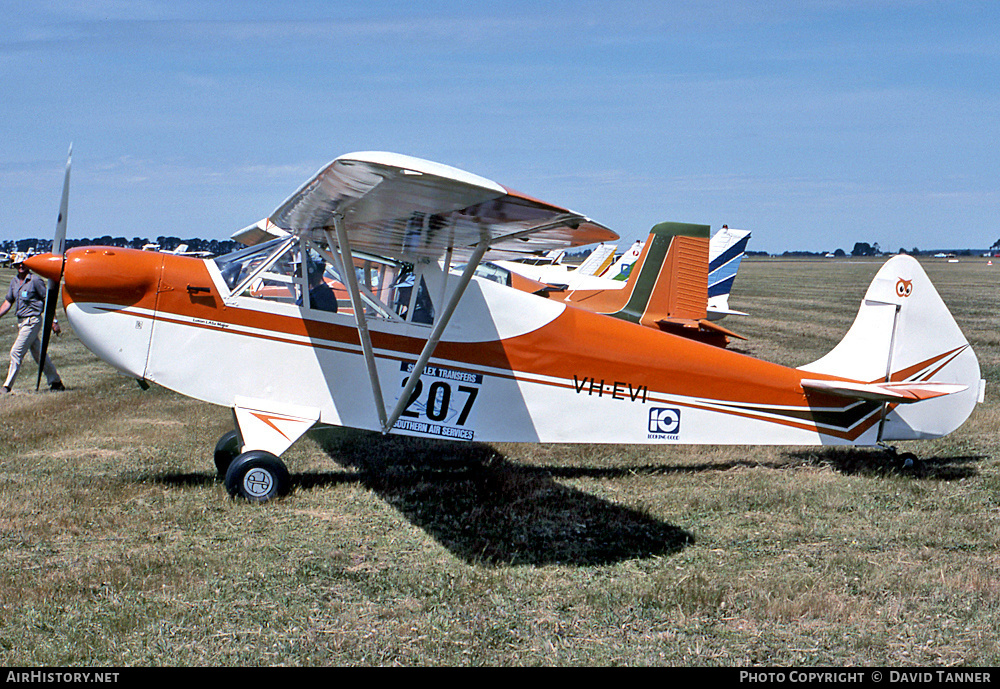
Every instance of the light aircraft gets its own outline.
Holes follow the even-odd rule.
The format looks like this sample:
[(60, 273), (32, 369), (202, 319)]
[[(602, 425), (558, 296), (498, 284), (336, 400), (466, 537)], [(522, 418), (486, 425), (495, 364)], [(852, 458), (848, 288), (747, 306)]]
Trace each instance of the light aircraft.
[[(602, 290), (621, 289), (625, 287), (635, 263), (643, 253), (645, 242), (637, 241), (612, 264), (606, 252), (609, 247), (613, 251), (614, 245), (601, 244), (577, 269), (555, 261), (522, 259), (512, 261), (494, 261), (497, 266), (535, 281), (572, 291), (577, 289)], [(711, 237), (708, 244), (707, 289), (707, 313), (702, 317), (715, 322), (729, 315), (747, 315), (729, 308), (728, 299), (751, 234), (748, 230), (731, 229), (725, 225)], [(699, 271), (703, 268), (699, 263), (681, 262), (676, 268), (682, 271), (687, 270)]]
[(165, 249), (161, 249), (159, 244), (151, 243), (143, 245), (142, 249), (146, 251), (154, 251), (176, 255), (193, 256), (206, 258), (214, 255), (209, 251), (199, 251), (189, 250), (188, 244), (182, 243), (172, 250)]
[[(83, 344), (124, 374), (233, 410), (236, 428), (216, 445), (216, 465), (230, 493), (260, 503), (287, 492), (291, 479), (280, 456), (310, 428), (328, 425), (431, 438), (489, 442), (885, 446), (886, 441), (940, 437), (958, 428), (971, 414), (984, 389), (977, 357), (917, 261), (905, 255), (892, 258), (878, 271), (845, 338), (827, 356), (802, 368), (790, 368), (477, 278), (474, 269), (487, 259), (617, 240), (615, 233), (581, 214), (528, 197), (482, 177), (443, 165), (393, 153), (367, 152), (341, 156), (322, 168), (268, 217), (287, 234), (212, 260), (98, 246), (31, 257), (28, 268), (61, 285), (66, 315)], [(350, 303), (335, 313), (315, 308), (307, 266), (337, 274)], [(57, 233), (65, 234), (69, 161)], [(46, 333), (55, 312), (46, 307)], [(460, 274), (450, 272), (457, 262), (466, 263)]]
[[(707, 310), (709, 301), (709, 226), (677, 223), (660, 223), (652, 228), (624, 282), (598, 277), (576, 283), (577, 287), (556, 286), (538, 287), (538, 283), (531, 283), (527, 290), (588, 310), (641, 324), (719, 346), (727, 346), (731, 337), (746, 338), (711, 321)], [(506, 261), (482, 264), (478, 274), (487, 275), (499, 282), (514, 286), (513, 277), (517, 275), (507, 267), (518, 263)], [(541, 274), (525, 272), (528, 276)]]
[(497, 266), (528, 278), (533, 281), (570, 290), (577, 289), (602, 289), (623, 287), (621, 283), (614, 284), (608, 279), (600, 276), (611, 266), (617, 244), (602, 243), (595, 248), (579, 266), (569, 265), (561, 262), (563, 251), (558, 256), (539, 259), (529, 258), (521, 258), (513, 260), (497, 260), (492, 262)]

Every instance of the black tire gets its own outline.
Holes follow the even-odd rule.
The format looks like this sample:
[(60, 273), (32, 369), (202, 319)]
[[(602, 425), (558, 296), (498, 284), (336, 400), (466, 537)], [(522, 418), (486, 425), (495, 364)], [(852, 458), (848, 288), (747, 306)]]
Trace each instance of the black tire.
[(241, 497), (251, 502), (262, 503), (286, 494), (290, 485), (290, 477), (286, 467), (278, 457), (266, 451), (254, 450), (238, 455), (229, 466), (225, 479), (226, 489), (232, 497)]
[(217, 474), (220, 479), (224, 479), (227, 473), (229, 467), (235, 458), (240, 454), (241, 444), (238, 432), (234, 430), (228, 432), (221, 436), (215, 447), (214, 454), (214, 460), (217, 470)]

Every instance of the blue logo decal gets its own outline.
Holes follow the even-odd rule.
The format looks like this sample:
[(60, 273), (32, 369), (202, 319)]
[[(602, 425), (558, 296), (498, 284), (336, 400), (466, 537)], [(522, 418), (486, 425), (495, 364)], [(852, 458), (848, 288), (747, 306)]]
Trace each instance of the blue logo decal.
[(651, 408), (649, 416), (649, 432), (651, 433), (675, 435), (679, 433), (681, 410), (676, 408)]

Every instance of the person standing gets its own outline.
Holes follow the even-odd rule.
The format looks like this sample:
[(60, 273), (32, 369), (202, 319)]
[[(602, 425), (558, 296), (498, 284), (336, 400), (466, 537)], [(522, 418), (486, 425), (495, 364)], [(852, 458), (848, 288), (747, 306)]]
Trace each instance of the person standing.
[[(41, 342), (39, 337), (43, 323), (42, 315), (47, 289), (44, 282), (40, 276), (30, 273), (21, 259), (13, 262), (18, 274), (11, 280), (5, 300), (0, 305), (0, 319), (14, 307), (18, 332), (10, 352), (10, 363), (7, 376), (2, 389), (3, 393), (9, 393), (19, 372), (25, 355), (29, 350), (37, 363), (40, 356)], [(61, 391), (65, 388), (57, 371), (50, 358), (46, 355), (43, 369), (50, 390)], [(53, 332), (58, 334), (60, 330), (58, 323), (53, 322)]]

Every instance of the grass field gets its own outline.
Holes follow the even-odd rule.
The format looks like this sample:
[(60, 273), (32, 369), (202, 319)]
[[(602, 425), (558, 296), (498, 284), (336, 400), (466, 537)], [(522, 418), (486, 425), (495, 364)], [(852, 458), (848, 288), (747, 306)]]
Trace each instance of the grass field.
[[(145, 392), (101, 363), (67, 331), (50, 348), (69, 391), (34, 393), (35, 366), (29, 366), (13, 394), (0, 398), (0, 658), (5, 666), (264, 665), (758, 665), (990, 666), (1000, 664), (1000, 447), (996, 387), (1000, 381), (997, 313), (1000, 266), (969, 258), (957, 265), (927, 260), (924, 266), (977, 352), (987, 385), (987, 398), (962, 429), (942, 440), (899, 444), (923, 458), (913, 470), (902, 470), (879, 451), (793, 448), (439, 444), (344, 431), (306, 438), (285, 454), (296, 487), (289, 497), (260, 507), (231, 500), (214, 475), (211, 451), (217, 438), (232, 427), (231, 414), (155, 387)], [(751, 315), (724, 323), (750, 338), (733, 347), (770, 360), (799, 366), (826, 353), (846, 331), (879, 263), (856, 260), (796, 261), (745, 260), (730, 305)], [(14, 334), (11, 316), (0, 322), (0, 352), (6, 353)], [(0, 284), (7, 285), (12, 272), (0, 269)]]

